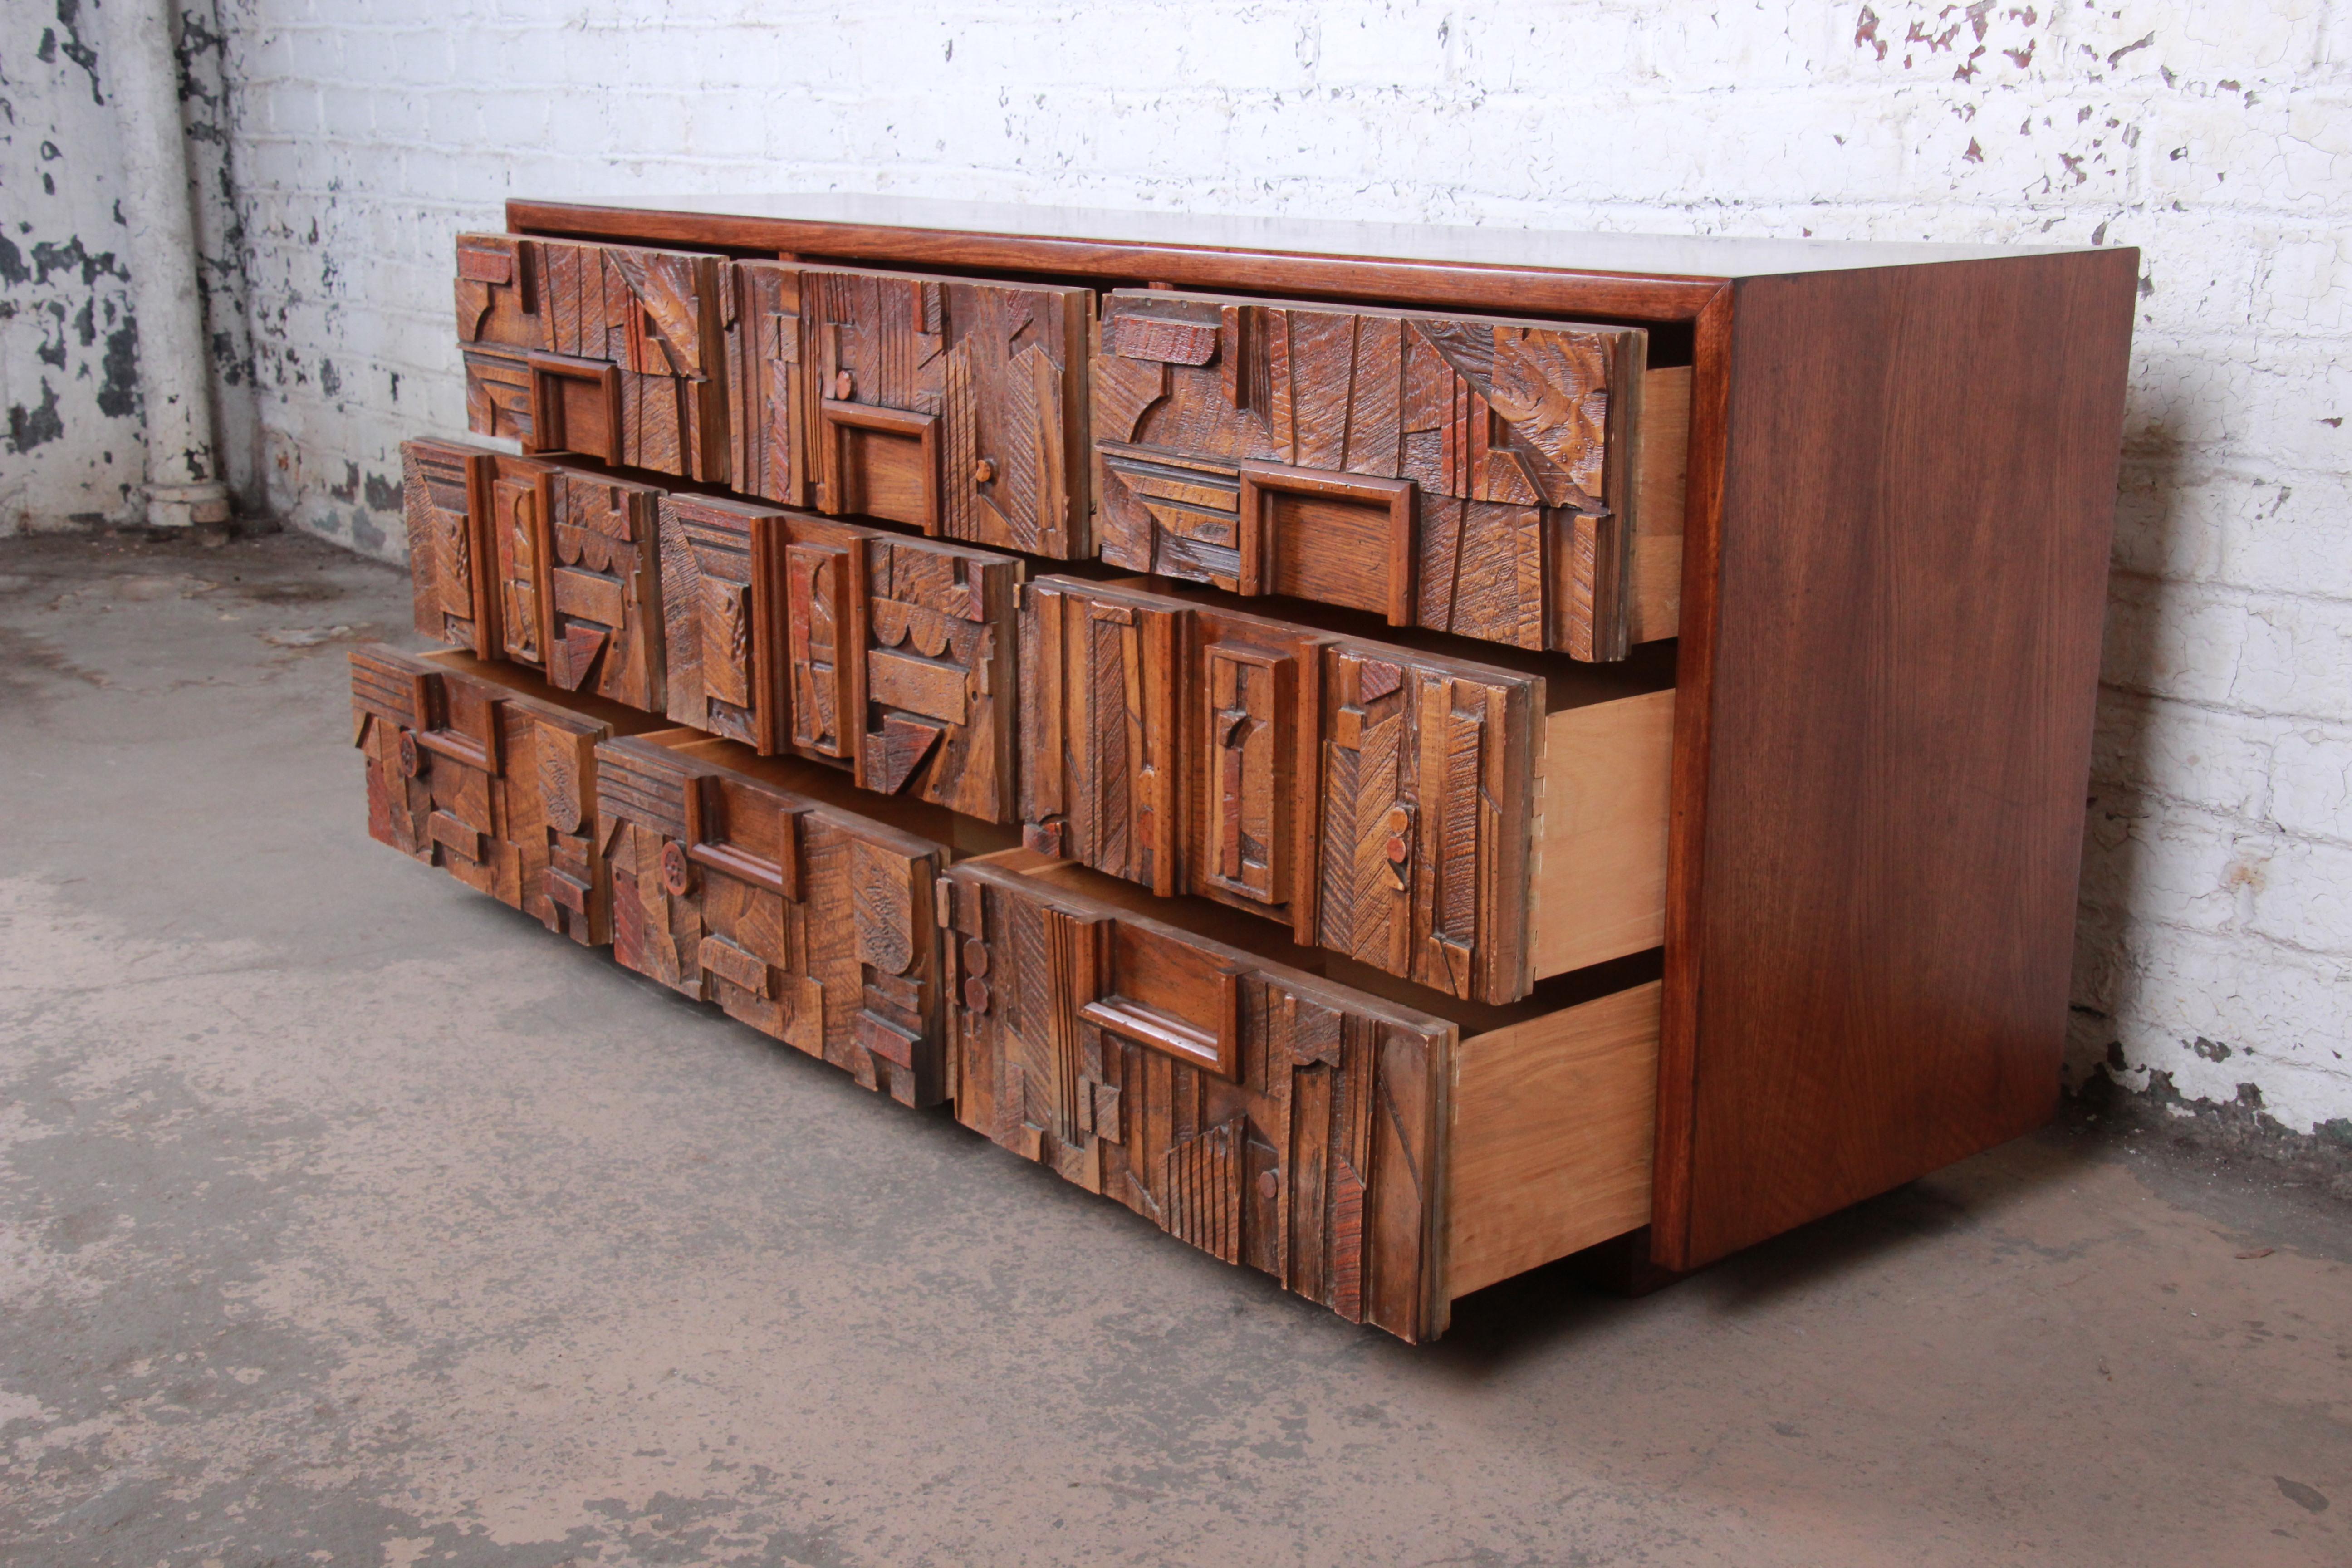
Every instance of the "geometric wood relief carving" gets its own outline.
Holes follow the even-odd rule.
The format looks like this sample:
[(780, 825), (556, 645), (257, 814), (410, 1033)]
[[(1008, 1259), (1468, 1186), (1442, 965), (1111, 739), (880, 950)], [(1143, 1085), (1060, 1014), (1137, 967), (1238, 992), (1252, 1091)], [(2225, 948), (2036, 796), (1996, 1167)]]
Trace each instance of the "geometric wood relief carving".
[(595, 847), (596, 743), (613, 733), (610, 725), (445, 663), (414, 657), (380, 645), (362, 645), (351, 655), (355, 745), (366, 755), (370, 836), (541, 921), (550, 929), (590, 946), (611, 941), (609, 878)]
[(952, 868), (943, 910), (953, 948), (957, 1116), (964, 1124), (1087, 1189), (1114, 1198), (1178, 1237), (1226, 1261), (1259, 1269), (1353, 1321), (1372, 1323), (1412, 1342), (1441, 1331), (1445, 1315), (1443, 1248), (1447, 1085), (1454, 1026), (1133, 914), (999, 864), (1000, 857)]
[(613, 878), (616, 960), (696, 999), (717, 1002), (732, 1016), (851, 1073), (860, 1084), (912, 1105), (937, 1104), (945, 1095), (940, 946), (932, 887), (948, 854), (940, 846), (734, 770), (703, 754), (713, 742), (681, 748), (638, 737), (600, 747), (597, 774), (604, 853)]
[(732, 264), (735, 325), (729, 340), (740, 489), (778, 502), (910, 524), (935, 537), (1062, 558), (1089, 554), (1085, 343), (1092, 294), (1081, 288), (929, 278), (843, 268), (751, 261)]
[(1525, 995), (1531, 983), (1527, 925), (1535, 738), (1543, 700), (1538, 678), (1319, 631), (1126, 586), (1047, 576), (1024, 591), (1023, 823), (1030, 845), (1168, 894), (1194, 893), (1284, 922), (1302, 944), (1322, 946), (1456, 996), (1501, 1003)]
[(675, 720), (737, 741), (763, 754), (791, 752), (846, 769), (866, 788), (947, 806), (990, 822), (1012, 820), (1016, 591), (1024, 567), (1014, 559), (746, 501), (681, 495), (666, 497), (660, 508), (669, 714)]
[(725, 485), (730, 477), (725, 342), (731, 301), (723, 259), (709, 255), (473, 233), (457, 238), (457, 316), (468, 378), (469, 426), (477, 433), (515, 437), (528, 452), (570, 452), (612, 463)]
[(1593, 660), (1625, 657), (1634, 429), (1648, 340), (1643, 329), (1509, 321), (1350, 307), (1265, 304), (1165, 291), (1119, 290), (1106, 295), (1092, 380), (1100, 557), (1118, 566), (1202, 582), (1244, 594), (1287, 595), (1380, 614), (1390, 621)]

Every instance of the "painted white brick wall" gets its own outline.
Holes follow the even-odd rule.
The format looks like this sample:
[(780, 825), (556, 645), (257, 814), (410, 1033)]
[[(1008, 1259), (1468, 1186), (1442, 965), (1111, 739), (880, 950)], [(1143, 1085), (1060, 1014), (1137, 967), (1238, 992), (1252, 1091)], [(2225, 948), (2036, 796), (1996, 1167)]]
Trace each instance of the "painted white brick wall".
[(1881, 238), (2134, 244), (2146, 254), (2084, 899), (2074, 1071), (2109, 1052), (2130, 1084), (2159, 1072), (2189, 1097), (2256, 1100), (2291, 1128), (2352, 1123), (2352, 0), (1843, 5), (1743, 8), (1689, 0), (1486, 5), (1125, 0), (1059, 5), (573, 0), (224, 0), (270, 501), (298, 524), (380, 555), (399, 554), (396, 442), (408, 432), (462, 428), (462, 393), (448, 316), (449, 237), (499, 220), (503, 197), (803, 188), (1497, 225)]
[(96, 21), (69, 2), (57, 8), (13, 4), (0, 21), (0, 533), (95, 521), (121, 521), (136, 512), (144, 459), (122, 226), (113, 209), (120, 189), (120, 142), (96, 73)]

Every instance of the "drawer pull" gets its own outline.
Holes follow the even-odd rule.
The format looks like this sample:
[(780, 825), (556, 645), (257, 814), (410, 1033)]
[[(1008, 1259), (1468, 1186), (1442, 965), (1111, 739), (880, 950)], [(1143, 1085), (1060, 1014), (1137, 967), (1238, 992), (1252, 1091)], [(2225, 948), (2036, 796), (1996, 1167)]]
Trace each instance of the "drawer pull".
[(1078, 1009), (1081, 1017), (1098, 1026), (1228, 1079), (1238, 1077), (1239, 1009), (1239, 972), (1228, 970), (1219, 973), (1217, 989), (1219, 1017), (1213, 1030), (1202, 1028), (1188, 1021), (1118, 996), (1090, 1001)]
[(698, 843), (687, 847), (686, 855), (701, 867), (791, 900), (797, 900), (796, 879), (789, 877), (782, 863), (751, 855), (728, 844)]
[(1286, 595), (1383, 614), (1391, 626), (1413, 626), (1416, 487), (1413, 481), (1312, 470), (1260, 461), (1239, 464), (1237, 591), (1245, 595)]
[(940, 419), (937, 416), (856, 403), (839, 396), (822, 400), (817, 414), (832, 469), (824, 510), (835, 514), (862, 514), (915, 525), (934, 535), (941, 531), (940, 441)]
[(495, 744), (453, 730), (439, 729), (409, 731), (415, 748), (446, 757), (464, 766), (495, 775), (499, 771)]

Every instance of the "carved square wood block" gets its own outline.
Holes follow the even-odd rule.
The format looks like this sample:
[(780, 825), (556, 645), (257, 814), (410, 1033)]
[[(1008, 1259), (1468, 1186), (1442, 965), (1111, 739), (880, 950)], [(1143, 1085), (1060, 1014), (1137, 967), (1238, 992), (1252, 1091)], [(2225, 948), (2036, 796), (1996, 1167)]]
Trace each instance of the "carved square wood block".
[(364, 645), (351, 654), (354, 743), (365, 755), (370, 835), (589, 946), (611, 941), (609, 879), (596, 846), (596, 745), (614, 733), (613, 715), (578, 711), (523, 689), (530, 677), (452, 654), (415, 657), (379, 645)]
[(931, 536), (1066, 559), (1090, 554), (1086, 346), (1093, 294), (1084, 288), (932, 277), (782, 262), (733, 263), (734, 323), (729, 341), (739, 489), (785, 504), (914, 525)]
[(941, 845), (728, 764), (726, 742), (693, 740), (677, 731), (619, 741), (599, 749), (597, 778), (603, 854), (613, 877), (616, 960), (852, 1074), (860, 1084), (912, 1105), (935, 1104), (946, 1096), (940, 952), (933, 889), (949, 856)]
[[(1255, 301), (1159, 290), (1118, 290), (1104, 296), (1091, 384), (1100, 557), (1127, 568), (1206, 583), (1245, 595), (1285, 595), (1371, 613), (1389, 621), (1594, 660), (1623, 658), (1632, 642), (1675, 635), (1665, 574), (1679, 574), (1679, 552), (1636, 548), (1645, 528), (1679, 541), (1680, 447), (1659, 453), (1674, 468), (1654, 486), (1638, 482), (1648, 339), (1644, 329), (1450, 316), (1371, 308)], [(1676, 432), (1687, 407), (1687, 377), (1667, 373), (1654, 387)]]
[(1454, 996), (1500, 1004), (1522, 997), (1539, 978), (1654, 946), (1663, 939), (1671, 690), (1607, 698), (1553, 690), (1544, 677), (1349, 637), (1128, 585), (1046, 576), (1024, 590), (1021, 818), (1030, 845), (1167, 894), (1193, 893), (1286, 924), (1299, 943), (1325, 948)]
[(992, 822), (1013, 821), (1019, 560), (751, 502), (677, 494), (663, 500), (660, 522), (668, 711), (673, 720), (740, 742), (761, 754), (793, 753), (842, 767), (876, 792), (929, 802)]
[(528, 452), (572, 452), (605, 462), (724, 485), (731, 479), (726, 344), (733, 292), (723, 258), (681, 252), (502, 235), (467, 234), (457, 245), (456, 314), (467, 373), (469, 429), (518, 440)]

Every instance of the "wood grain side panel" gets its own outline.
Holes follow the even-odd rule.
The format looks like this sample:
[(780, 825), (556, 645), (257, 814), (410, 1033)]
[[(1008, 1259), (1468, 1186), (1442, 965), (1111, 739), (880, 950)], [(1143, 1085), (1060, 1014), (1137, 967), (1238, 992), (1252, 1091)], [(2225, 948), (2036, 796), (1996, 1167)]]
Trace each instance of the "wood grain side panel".
[(1445, 1295), (1451, 1300), (1641, 1226), (1650, 1219), (1660, 987), (1655, 982), (1465, 1040), (1456, 1055)]
[(1752, 280), (1738, 288), (1713, 634), (1681, 667), (1706, 719), (1676, 796), (1705, 814), (1677, 849), (1678, 875), (1696, 872), (1679, 966), (1669, 931), (1668, 987), (1685, 986), (1691, 1058), (1676, 1060), (1671, 994), (1665, 1073), (1686, 1072), (1687, 1144), (1674, 1127), (1678, 1088), (1666, 1077), (1657, 1261), (1678, 1268), (1706, 1262), (2027, 1131), (2053, 1114), (2056, 1095), (2137, 255), (2121, 250)]

